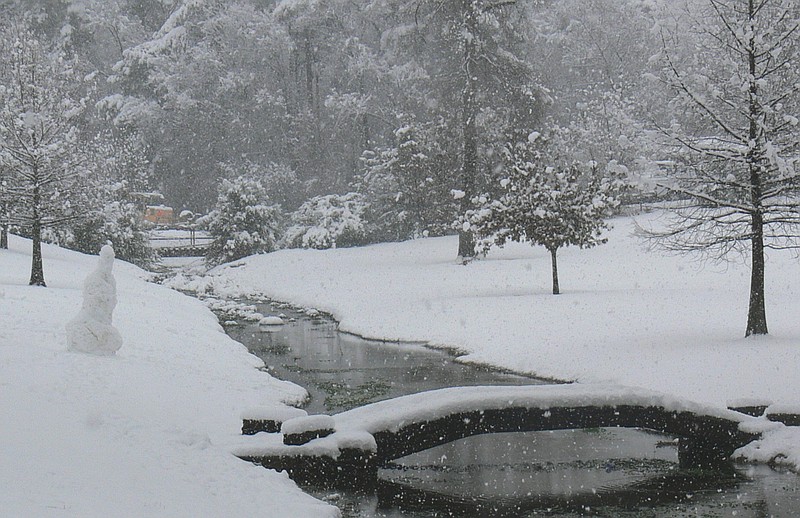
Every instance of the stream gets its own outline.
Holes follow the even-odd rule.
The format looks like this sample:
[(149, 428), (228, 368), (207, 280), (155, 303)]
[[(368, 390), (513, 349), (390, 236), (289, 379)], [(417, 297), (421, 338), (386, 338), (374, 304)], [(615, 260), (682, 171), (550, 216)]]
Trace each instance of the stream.
[[(800, 476), (763, 466), (733, 465), (728, 473), (691, 472), (678, 469), (676, 441), (671, 437), (639, 430), (604, 428), (587, 430), (492, 434), (472, 437), (408, 456), (380, 469), (378, 490), (365, 492), (303, 487), (311, 494), (338, 506), (345, 518), (462, 516), (469, 517), (505, 516), (514, 517), (542, 516), (677, 517), (695, 516), (712, 517), (800, 517)], [(453, 355), (414, 344), (375, 342), (337, 331), (337, 323), (323, 316), (301, 314), (284, 305), (263, 303), (257, 306), (261, 314), (285, 314), (285, 326), (226, 325), (227, 333), (265, 361), (271, 375), (303, 385), (311, 396), (305, 408), (310, 414), (339, 412), (374, 401), (448, 386), (541, 384), (550, 382), (482, 367), (457, 363)]]

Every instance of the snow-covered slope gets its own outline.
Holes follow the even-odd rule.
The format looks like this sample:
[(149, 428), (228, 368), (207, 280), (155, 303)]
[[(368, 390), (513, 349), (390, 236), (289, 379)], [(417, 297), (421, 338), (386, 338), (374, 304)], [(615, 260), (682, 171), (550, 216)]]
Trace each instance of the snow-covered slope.
[(609, 381), (629, 386), (638, 386), (721, 407), (730, 400), (755, 399), (800, 406), (800, 262), (789, 253), (769, 253), (767, 268), (767, 310), (771, 334), (766, 337), (744, 339), (750, 273), (744, 258), (728, 264), (704, 264), (689, 258), (646, 251), (632, 232), (634, 225), (630, 218), (616, 219), (607, 244), (590, 250), (564, 249), (559, 253), (562, 295), (551, 295), (550, 258), (546, 250), (517, 243), (464, 267), (456, 263), (456, 238), (441, 238), (336, 250), (288, 250), (249, 258), (217, 269), (207, 279), (177, 279), (176, 284), (201, 290), (213, 288), (218, 294), (237, 295), (256, 292), (278, 299), (331, 312), (341, 323), (340, 329), (375, 338), (414, 340), (463, 349), (465, 361), (482, 362), (551, 378), (589, 382)]
[(12, 237), (10, 250), (0, 250), (0, 488), (0, 513), (4, 516), (104, 517), (109, 516), (259, 516), (290, 517), (338, 516), (338, 510), (304, 494), (285, 475), (244, 463), (222, 446), (240, 431), (240, 413), (244, 408), (300, 401), (306, 393), (300, 387), (274, 379), (257, 369), (262, 363), (224, 334), (213, 315), (199, 301), (144, 281), (144, 272), (118, 260), (115, 266), (118, 301), (113, 320), (124, 341), (116, 356), (94, 356), (68, 350), (64, 326), (80, 310), (82, 281), (95, 267), (97, 259), (45, 246), (45, 273), (49, 288), (27, 287), (31, 243)]

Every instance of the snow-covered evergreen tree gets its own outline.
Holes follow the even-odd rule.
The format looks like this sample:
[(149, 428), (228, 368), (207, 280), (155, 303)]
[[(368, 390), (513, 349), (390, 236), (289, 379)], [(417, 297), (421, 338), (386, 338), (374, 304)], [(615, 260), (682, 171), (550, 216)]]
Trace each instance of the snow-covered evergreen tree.
[(143, 224), (141, 212), (135, 203), (128, 201), (123, 198), (113, 199), (114, 193), (113, 192), (107, 202), (73, 225), (65, 244), (69, 248), (88, 253), (100, 249), (104, 244), (111, 243), (117, 251), (120, 259), (145, 267), (151, 265), (156, 256), (154, 251), (150, 245), (149, 235)]
[(508, 241), (525, 241), (545, 247), (551, 254), (553, 294), (560, 293), (557, 260), (557, 251), (565, 246), (592, 247), (605, 242), (601, 232), (608, 227), (604, 221), (619, 204), (618, 196), (624, 187), (621, 171), (615, 168), (615, 164), (602, 168), (594, 161), (579, 162), (568, 156), (558, 156), (557, 137), (548, 144), (542, 136), (533, 133), (528, 141), (507, 147), (505, 151), (507, 166), (501, 184), (504, 193), (496, 200), (480, 199), (482, 207), (469, 213), (469, 220), (464, 222), (464, 228), (468, 227), (482, 237), (485, 251), (493, 244), (502, 246)]
[(213, 204), (220, 177), (218, 163), (269, 157), (282, 157), (298, 148), (297, 142), (286, 143), (294, 137), (287, 114), (286, 69), (289, 44), (286, 33), (274, 21), (271, 10), (250, 1), (193, 0), (176, 2), (166, 10), (171, 13), (149, 40), (125, 50), (109, 79), (117, 91), (104, 97), (101, 106), (117, 125), (136, 128), (149, 147), (161, 190), (175, 203), (197, 211), (205, 211)]
[(117, 258), (142, 266), (149, 266), (157, 256), (150, 245), (149, 237), (143, 221), (140, 208), (132, 197), (132, 192), (144, 192), (149, 190), (149, 166), (134, 136), (123, 137), (104, 132), (91, 143), (89, 156), (91, 173), (92, 188), (81, 193), (79, 200), (84, 209), (80, 217), (69, 223), (63, 244), (67, 247), (94, 255), (104, 244), (111, 243)]
[(443, 235), (449, 231), (458, 209), (448, 193), (456, 185), (447, 167), (448, 161), (444, 151), (430, 136), (428, 130), (409, 123), (396, 130), (397, 146), (380, 148), (365, 153), (362, 158), (365, 166), (365, 171), (359, 186), (368, 204), (366, 215), (370, 239), (380, 240), (401, 240), (425, 236)]
[[(478, 0), (436, 3), (429, 20), (435, 27), (444, 22), (447, 31), (435, 30), (443, 35), (442, 41), (449, 50), (445, 70), (454, 84), (447, 85), (458, 93), (457, 108), (461, 141), (461, 163), (458, 189), (465, 194), (460, 200), (460, 210), (463, 215), (469, 210), (471, 201), (480, 188), (481, 157), (480, 148), (483, 143), (479, 129), (481, 115), (487, 106), (497, 105), (516, 108), (517, 114), (527, 118), (536, 112), (538, 88), (533, 84), (531, 67), (514, 52), (513, 40), (523, 33), (516, 30), (526, 17), (513, 9), (519, 3), (515, 0), (498, 2)], [(468, 259), (475, 256), (475, 236), (468, 228), (459, 228), (458, 258)], [(532, 0), (529, 4), (539, 4)]]
[(71, 203), (73, 196), (79, 189), (81, 179), (85, 174), (85, 154), (79, 140), (80, 123), (87, 102), (85, 97), (86, 87), (80, 77), (76, 77), (73, 64), (62, 51), (43, 42), (21, 21), (3, 29), (4, 50), (0, 56), (0, 152), (3, 156), (1, 162), (10, 169), (12, 179), (9, 187), (16, 203), (13, 214), (14, 222), (20, 225), (33, 240), (33, 249), (30, 285), (45, 286), (41, 249), (42, 231), (75, 218), (82, 208)]
[[(520, 48), (527, 34), (529, 7), (541, 4), (538, 0), (515, 1), (459, 0), (430, 2), (419, 0), (395, 0), (387, 3), (395, 8), (398, 17), (397, 28), (386, 33), (387, 48), (394, 50), (393, 62), (406, 64), (407, 70), (425, 78), (424, 84), (417, 88), (423, 90), (427, 112), (423, 120), (432, 121), (441, 116), (448, 131), (440, 140), (451, 161), (449, 165), (454, 188), (466, 194), (455, 201), (450, 195), (440, 200), (442, 204), (458, 204), (461, 215), (470, 208), (471, 197), (485, 189), (486, 181), (494, 171), (492, 154), (500, 149), (506, 141), (496, 142), (494, 137), (518, 125), (526, 126), (539, 115), (542, 97), (533, 77), (533, 67), (520, 57)], [(458, 257), (468, 259), (475, 256), (475, 240), (471, 232), (458, 227), (459, 237)]]
[(330, 195), (314, 197), (303, 204), (292, 216), (292, 225), (286, 232), (285, 241), (288, 247), (324, 249), (362, 245), (366, 242), (366, 234), (364, 220), (366, 205), (361, 194), (351, 192), (344, 195)]
[(307, 199), (306, 187), (299, 179), (296, 172), (285, 164), (270, 162), (263, 163), (244, 158), (236, 160), (230, 160), (219, 164), (223, 177), (230, 178), (237, 176), (243, 176), (258, 179), (264, 188), (267, 195), (272, 203), (280, 205), (283, 211), (294, 211)]
[(201, 219), (200, 223), (206, 225), (213, 239), (209, 247), (206, 257), (207, 263), (216, 264), (231, 261), (250, 255), (274, 251), (280, 226), (281, 212), (278, 206), (272, 205), (261, 182), (247, 177), (239, 177), (232, 180), (223, 180), (220, 185), (217, 202), (213, 211)]

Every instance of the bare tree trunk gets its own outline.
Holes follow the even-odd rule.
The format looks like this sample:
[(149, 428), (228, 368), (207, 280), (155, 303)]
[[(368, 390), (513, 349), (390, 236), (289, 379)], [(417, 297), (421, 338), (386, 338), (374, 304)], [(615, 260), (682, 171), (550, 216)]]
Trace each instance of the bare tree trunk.
[(8, 204), (4, 201), (0, 206), (0, 218), (2, 219), (0, 222), (0, 249), (8, 249), (9, 216)]
[[(762, 210), (763, 183), (761, 161), (761, 157), (756, 154), (761, 151), (757, 145), (750, 149), (748, 159), (750, 171), (750, 178), (751, 200), (754, 207), (754, 211), (751, 217), (751, 245), (752, 261), (750, 294), (746, 335), (764, 335), (768, 333), (765, 307), (765, 274), (764, 251), (764, 226)], [(750, 74), (749, 103), (749, 134), (750, 142), (757, 143), (759, 135), (759, 119), (763, 112), (758, 99), (759, 91), (756, 76), (755, 33), (750, 38), (750, 49), (748, 60)], [(748, 4), (750, 21), (755, 17), (756, 11), (754, 0), (749, 0)]]
[[(476, 14), (471, 0), (463, 0), (462, 14), (465, 26), (463, 65), (462, 118), (463, 157), (461, 176), (461, 187), (464, 193), (460, 203), (460, 211), (463, 216), (469, 209), (474, 194), (478, 163), (476, 118), (477, 114), (476, 95), (477, 88), (476, 79), (471, 71), (471, 65), (474, 58), (477, 27)], [(475, 256), (475, 238), (472, 231), (461, 229), (459, 235), (458, 257), (462, 259), (468, 259)]]
[(551, 255), (552, 275), (552, 291), (554, 295), (560, 294), (558, 275), (557, 258), (557, 248), (552, 248), (554, 249), (549, 249)]
[(746, 336), (754, 335), (763, 335), (768, 333), (765, 306), (765, 293), (764, 289), (765, 277), (764, 249), (763, 234), (763, 226), (761, 214), (753, 214), (753, 219), (752, 226), (753, 236), (751, 241), (752, 245), (752, 267), (751, 276), (750, 295)]
[(309, 36), (306, 32), (303, 36), (304, 68), (305, 90), (306, 100), (309, 110), (313, 112), (315, 107), (314, 88), (313, 54), (311, 41)]
[(41, 241), (41, 226), (39, 222), (33, 223), (33, 243), (32, 258), (31, 275), (29, 285), (46, 287), (43, 270), (43, 265)]
[(43, 270), (43, 264), (41, 242), (41, 232), (42, 228), (40, 210), (40, 188), (38, 184), (38, 176), (33, 189), (32, 204), (32, 256), (31, 273), (29, 285), (46, 287)]

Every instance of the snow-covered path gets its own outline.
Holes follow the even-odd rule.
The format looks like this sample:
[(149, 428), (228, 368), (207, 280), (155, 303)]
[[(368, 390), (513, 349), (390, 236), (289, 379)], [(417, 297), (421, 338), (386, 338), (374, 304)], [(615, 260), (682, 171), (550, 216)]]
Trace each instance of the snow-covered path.
[(239, 433), (241, 410), (254, 406), (280, 406), (282, 401), (295, 403), (306, 395), (302, 388), (274, 379), (257, 369), (262, 362), (224, 334), (213, 315), (197, 300), (143, 281), (144, 272), (122, 262), (115, 265), (119, 301), (113, 320), (124, 341), (116, 356), (100, 357), (68, 351), (64, 325), (77, 314), (81, 303), (81, 284), (88, 273), (94, 269), (97, 259), (46, 246), (45, 250), (46, 289), (27, 287), (30, 258), (30, 243), (12, 236), (10, 251), (0, 250), (0, 410), (0, 514), (13, 517), (64, 516), (84, 517), (131, 516), (209, 517), (226, 516), (321, 517), (338, 516), (339, 510), (303, 494), (287, 476), (244, 463), (223, 446)]

